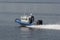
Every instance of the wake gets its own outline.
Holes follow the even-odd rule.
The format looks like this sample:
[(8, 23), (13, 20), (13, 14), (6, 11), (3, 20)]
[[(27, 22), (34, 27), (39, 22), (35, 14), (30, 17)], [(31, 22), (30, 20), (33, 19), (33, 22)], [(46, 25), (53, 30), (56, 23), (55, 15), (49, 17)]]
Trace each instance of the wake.
[(51, 29), (60, 30), (60, 24), (48, 24), (46, 25), (38, 25), (26, 26), (30, 28), (42, 29)]

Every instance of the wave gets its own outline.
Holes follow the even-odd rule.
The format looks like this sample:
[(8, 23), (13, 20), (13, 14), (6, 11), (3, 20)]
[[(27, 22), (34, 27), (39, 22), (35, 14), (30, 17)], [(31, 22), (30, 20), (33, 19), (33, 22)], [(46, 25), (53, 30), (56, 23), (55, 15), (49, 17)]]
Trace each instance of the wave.
[(56, 30), (60, 30), (60, 24), (48, 24), (46, 25), (37, 25), (27, 26), (27, 27), (39, 29), (51, 29)]

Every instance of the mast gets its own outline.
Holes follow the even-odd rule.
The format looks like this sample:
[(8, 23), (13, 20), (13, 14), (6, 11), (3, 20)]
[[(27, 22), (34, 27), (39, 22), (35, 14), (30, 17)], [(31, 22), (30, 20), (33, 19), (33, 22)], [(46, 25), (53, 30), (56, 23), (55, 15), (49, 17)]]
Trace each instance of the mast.
[(29, 10), (30, 16), (32, 16), (32, 12), (30, 7)]
[(26, 7), (25, 10), (24, 16), (26, 16)]

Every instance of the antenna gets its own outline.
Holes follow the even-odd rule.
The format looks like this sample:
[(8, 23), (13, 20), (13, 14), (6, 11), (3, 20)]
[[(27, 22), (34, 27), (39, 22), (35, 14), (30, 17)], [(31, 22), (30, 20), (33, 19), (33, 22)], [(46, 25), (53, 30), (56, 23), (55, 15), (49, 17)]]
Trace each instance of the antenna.
[(26, 14), (26, 7), (25, 10), (24, 17)]
[(29, 8), (30, 16), (32, 16), (32, 8)]

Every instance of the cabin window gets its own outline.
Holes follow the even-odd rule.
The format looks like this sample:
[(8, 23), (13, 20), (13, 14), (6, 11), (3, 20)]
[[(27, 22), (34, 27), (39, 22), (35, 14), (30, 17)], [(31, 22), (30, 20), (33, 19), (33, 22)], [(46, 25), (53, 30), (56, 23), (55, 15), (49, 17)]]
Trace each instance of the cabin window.
[(22, 20), (27, 20), (27, 18), (22, 18)]

